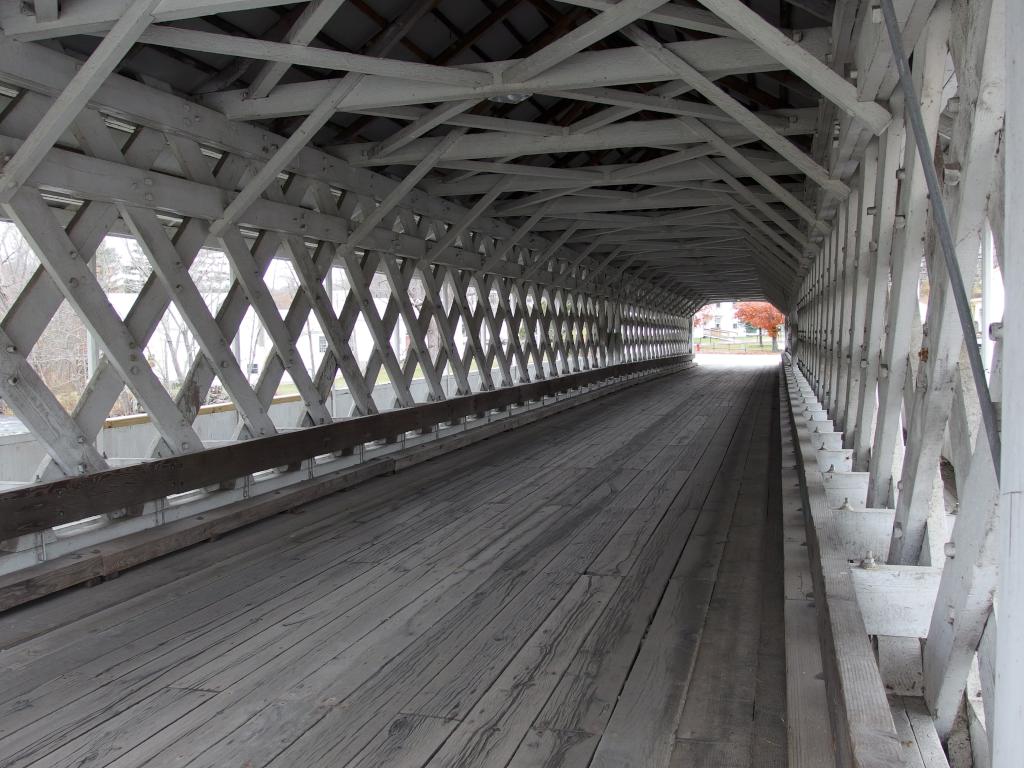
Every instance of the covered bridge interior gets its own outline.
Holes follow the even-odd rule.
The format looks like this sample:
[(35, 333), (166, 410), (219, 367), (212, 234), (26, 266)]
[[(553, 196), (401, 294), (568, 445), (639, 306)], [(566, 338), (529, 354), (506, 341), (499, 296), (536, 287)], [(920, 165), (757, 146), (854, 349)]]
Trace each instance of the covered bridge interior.
[[(1022, 409), (1011, 383), (1024, 377), (1022, 139), (1024, 65), (1013, 46), (1024, 34), (1024, 6), (998, 0), (0, 0), (0, 402), (0, 694), (0, 766), (594, 766), (822, 766), (1019, 767), (1024, 748), (1024, 568)], [(693, 315), (708, 302), (767, 300), (785, 315), (785, 351), (766, 360), (695, 355)]]

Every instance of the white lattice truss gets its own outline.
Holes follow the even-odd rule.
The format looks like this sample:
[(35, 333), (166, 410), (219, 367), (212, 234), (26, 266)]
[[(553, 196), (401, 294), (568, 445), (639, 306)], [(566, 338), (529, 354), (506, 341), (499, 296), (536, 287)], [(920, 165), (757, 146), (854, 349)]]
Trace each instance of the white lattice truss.
[[(267, 39), (228, 33), (206, 20), (222, 12), (266, 9), (282, 3), (199, 0), (4, 2), (0, 73), (7, 105), (0, 118), (0, 204), (41, 263), (0, 323), (0, 396), (47, 452), (33, 482), (97, 473), (113, 466), (95, 441), (124, 387), (135, 395), (159, 436), (145, 460), (203, 451), (195, 420), (216, 379), (236, 408), (238, 442), (279, 433), (269, 409), (286, 375), (304, 404), (298, 428), (435, 401), (624, 363), (690, 354), (690, 317), (706, 301), (764, 297), (788, 312), (794, 418), (810, 422), (832, 508), (845, 513), (841, 561), (867, 562), (854, 578), (859, 599), (874, 589), (905, 589), (912, 606), (875, 633), (868, 607), (851, 643), (871, 659), (866, 677), (841, 668), (835, 686), (847, 705), (849, 765), (890, 765), (903, 758), (878, 665), (920, 670), (916, 682), (896, 694), (923, 695), (951, 758), (968, 735), (975, 765), (1014, 765), (1024, 751), (1020, 500), (1020, 431), (1004, 427), (1001, 477), (989, 451), (918, 153), (877, 3), (786, 0), (818, 20), (795, 32), (770, 22), (739, 0), (699, 0), (704, 8), (661, 0), (566, 0), (543, 16), (549, 29), (514, 57), (453, 64), (454, 54), (416, 62), (391, 57), (439, 2), (411, 1), (356, 53), (332, 47), (318, 36), (336, 14), (352, 10), (343, 0), (302, 3), (281, 16)], [(895, 5), (953, 231), (961, 271), (970, 288), (987, 241), (1007, 290), (1007, 320), (995, 328), (990, 386), (1005, 426), (1022, 423), (1011, 393), (1020, 358), (1020, 223), (1009, 204), (1024, 168), (1005, 136), (1007, 29), (1024, 32), (1018, 10), (1004, 0), (900, 0)], [(27, 359), (52, 317), (66, 301), (102, 351), (74, 411), (64, 409)], [(94, 256), (108, 234), (134, 237), (153, 270), (122, 321), (96, 277)], [(177, 394), (171, 396), (142, 352), (173, 304), (201, 349)], [(234, 280), (220, 308), (212, 313), (188, 270), (203, 248), (223, 252)], [(485, 114), (488, 101), (515, 104), (540, 97), (579, 104), (566, 124)], [(230, 60), (191, 94), (174, 93), (156, 70), (188, 65), (183, 51)], [(231, 346), (250, 311), (273, 344), (254, 385)], [(819, 105), (755, 107), (748, 97), (763, 72)], [(263, 277), (274, 259), (288, 260), (300, 287), (283, 316)], [(387, 120), (400, 126), (365, 142), (348, 143), (338, 115)], [(317, 370), (309, 371), (296, 346), (310, 317), (320, 326), (328, 348)], [(456, 47), (462, 53), (517, 6), (487, 2), (488, 16)], [(86, 60), (35, 41), (98, 37)], [(952, 467), (959, 514), (946, 515), (941, 460)], [(374, 342), (365, 366), (353, 354), (352, 337), (361, 320)], [(330, 279), (340, 267), (349, 288), (340, 310), (332, 304)], [(352, 401), (352, 413), (332, 413), (338, 374)], [(373, 299), (382, 274), (389, 291), (383, 311)], [(409, 336), (403, 349), (393, 342), (400, 324)], [(886, 545), (868, 552), (881, 524)], [(1001, 577), (999, 626), (992, 608)], [(549, 162), (570, 155), (594, 162)], [(920, 315), (922, 275), (929, 289)], [(614, 34), (624, 46), (600, 45)]]

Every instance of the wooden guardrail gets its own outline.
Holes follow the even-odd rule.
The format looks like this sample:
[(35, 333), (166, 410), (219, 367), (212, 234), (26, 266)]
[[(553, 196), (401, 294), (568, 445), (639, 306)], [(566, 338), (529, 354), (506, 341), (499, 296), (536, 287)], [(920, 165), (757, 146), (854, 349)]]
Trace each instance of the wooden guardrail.
[(167, 496), (225, 483), (257, 472), (295, 464), (313, 457), (348, 450), (370, 442), (395, 438), (405, 433), (423, 430), (469, 416), (551, 396), (606, 380), (641, 373), (690, 361), (692, 355), (679, 355), (608, 366), (540, 381), (478, 393), (352, 419), (177, 456), (21, 488), (0, 494), (0, 540), (41, 531), (60, 525), (132, 507)]

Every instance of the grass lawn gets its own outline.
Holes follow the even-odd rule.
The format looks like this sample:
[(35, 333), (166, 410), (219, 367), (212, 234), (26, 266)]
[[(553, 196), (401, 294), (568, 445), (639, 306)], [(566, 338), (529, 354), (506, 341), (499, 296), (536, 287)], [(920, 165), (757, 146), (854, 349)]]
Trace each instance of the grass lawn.
[(761, 343), (759, 343), (758, 336), (754, 334), (749, 336), (726, 339), (719, 339), (706, 336), (700, 339), (694, 339), (694, 348), (695, 352), (699, 344), (699, 351), (705, 353), (763, 354), (778, 351), (772, 349), (771, 339), (765, 334)]

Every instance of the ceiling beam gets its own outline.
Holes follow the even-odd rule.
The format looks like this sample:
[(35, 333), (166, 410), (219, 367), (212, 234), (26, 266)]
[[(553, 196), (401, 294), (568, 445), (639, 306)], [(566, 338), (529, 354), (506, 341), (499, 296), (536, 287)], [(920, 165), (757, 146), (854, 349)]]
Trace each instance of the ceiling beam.
[[(455, 101), (472, 98), (481, 99), (513, 93), (542, 93), (679, 79), (675, 70), (654, 59), (639, 46), (577, 53), (550, 70), (525, 82), (513, 83), (495, 81), (513, 62), (506, 61), (475, 64), (468, 68), (488, 75), (492, 81), (491, 85), (465, 86), (430, 83), (411, 84), (402, 79), (371, 76), (339, 106), (339, 111), (353, 111), (401, 105)], [(329, 80), (280, 85), (264, 99), (248, 99), (245, 89), (206, 95), (203, 101), (233, 119), (253, 120), (308, 114), (328, 96), (337, 81)], [(698, 71), (711, 80), (731, 74), (744, 74), (780, 69), (779, 63), (750, 41), (719, 38), (668, 44), (667, 48), (688, 61), (696, 62)], [(827, 30), (805, 30), (801, 45), (815, 56), (824, 56), (827, 48)]]
[[(720, 37), (735, 37), (741, 34), (712, 14), (699, 9), (686, 7), (679, 5), (668, 4), (646, 15), (647, 20), (680, 28), (693, 30)], [(615, 6), (617, 0), (558, 0), (563, 3), (592, 9), (598, 11), (607, 10)]]
[[(346, 0), (312, 0), (306, 4), (298, 18), (285, 35), (283, 42), (301, 48), (310, 44), (343, 4)], [(249, 86), (250, 93), (253, 98), (260, 98), (268, 94), (280, 81), (291, 65), (287, 62), (268, 62), (262, 66)]]
[[(708, 202), (708, 193), (701, 191), (677, 191), (672, 193), (651, 198), (629, 193), (623, 193), (606, 198), (572, 197), (556, 200), (548, 210), (550, 217), (566, 214), (639, 210), (658, 210), (662, 209), (700, 207)], [(502, 210), (496, 212), (496, 216), (521, 215), (526, 212), (518, 208), (509, 212)]]
[(730, 116), (723, 111), (711, 105), (700, 102), (682, 100), (618, 89), (597, 87), (567, 91), (548, 91), (547, 95), (563, 98), (616, 106), (628, 107), (637, 111), (647, 110), (661, 113), (697, 117), (710, 120), (732, 120)]
[(830, 24), (833, 22), (835, 11), (835, 4), (834, 0), (784, 0), (787, 4), (805, 11), (815, 17)]
[(263, 193), (277, 178), (335, 113), (337, 105), (359, 84), (364, 75), (354, 73), (337, 82), (333, 91), (325, 101), (305, 118), (302, 123), (267, 161), (230, 203), (220, 218), (212, 223), (210, 228), (211, 234), (218, 235), (227, 230)]
[[(468, 160), (492, 158), (512, 155), (523, 156), (629, 147), (675, 147), (681, 144), (692, 144), (707, 141), (704, 132), (694, 126), (703, 124), (691, 118), (627, 122), (605, 127), (586, 134), (555, 136), (524, 136), (520, 134), (490, 133), (471, 134), (446, 154), (441, 160)], [(359, 167), (414, 163), (427, 154), (437, 141), (436, 137), (416, 140), (386, 158), (375, 157), (375, 144), (359, 144), (330, 148), (333, 153)], [(793, 136), (813, 132), (809, 119), (816, 115), (815, 109), (793, 115), (794, 122), (787, 124), (783, 132)], [(747, 137), (746, 131), (736, 124), (721, 124), (715, 135), (733, 150), (728, 140)]]
[(824, 97), (849, 114), (861, 120), (870, 127), (874, 134), (879, 136), (893, 118), (887, 109), (872, 101), (861, 101), (856, 86), (843, 78), (828, 65), (807, 54), (796, 41), (777, 28), (739, 0), (698, 0), (701, 4), (775, 58), (788, 69), (819, 91)]
[(674, 69), (680, 78), (741, 125), (793, 164), (825, 190), (842, 197), (848, 196), (850, 190), (844, 183), (830, 175), (828, 171), (769, 126), (759, 117), (747, 109), (675, 53), (635, 25), (626, 31), (627, 37), (647, 51), (661, 63)]
[[(671, 164), (662, 168), (653, 168), (641, 172), (642, 179), (628, 173), (620, 176), (618, 172), (580, 172), (573, 169), (554, 169), (518, 166), (522, 171), (513, 172), (489, 171), (484, 163), (477, 161), (439, 162), (439, 167), (476, 171), (482, 174), (465, 180), (427, 182), (425, 189), (431, 193), (445, 196), (483, 194), (492, 186), (496, 178), (506, 176), (510, 179), (508, 191), (529, 192), (615, 186), (629, 183), (651, 185), (682, 181), (705, 181), (718, 178), (717, 172), (697, 162)], [(796, 170), (784, 160), (757, 160), (752, 160), (761, 171), (771, 176), (789, 176)], [(721, 164), (733, 175), (746, 176), (745, 172), (726, 160), (720, 160)], [(713, 147), (702, 147), (693, 152), (698, 158), (715, 152)], [(535, 171), (552, 171), (552, 173), (532, 173), (531, 168)], [(620, 171), (627, 171), (629, 167), (625, 165)], [(501, 166), (506, 164), (493, 163), (489, 165)], [(557, 175), (561, 170), (565, 175)]]
[(622, 0), (605, 9), (595, 17), (569, 32), (530, 56), (515, 63), (502, 71), (501, 76), (504, 83), (525, 83), (611, 34), (630, 24), (647, 13), (665, 4), (667, 0)]
[(0, 202), (9, 202), (42, 160), (67, 130), (135, 43), (141, 33), (153, 20), (152, 12), (159, 0), (138, 0), (127, 9), (52, 104), (31, 134), (9, 161), (5, 163), (0, 179)]
[[(122, 0), (62, 0), (61, 11), (57, 18), (47, 21), (17, 12), (3, 19), (2, 24), (6, 35), (22, 41), (38, 40), (71, 35), (101, 32), (111, 28), (138, 3)], [(236, 11), (277, 6), (289, 4), (286, 0), (159, 0), (152, 13), (154, 22), (166, 22)]]
[[(402, 78), (418, 82), (428, 82), (471, 87), (491, 82), (492, 78), (482, 73), (456, 67), (446, 67), (382, 58), (375, 56), (316, 48), (285, 42), (278, 42), (165, 26), (154, 26), (140, 34), (139, 41), (158, 46), (239, 57), (286, 66), (297, 65), (349, 72), (355, 72), (393, 78)], [(247, 90), (251, 98), (256, 98), (255, 82)]]

